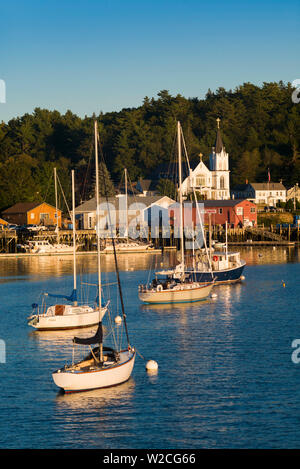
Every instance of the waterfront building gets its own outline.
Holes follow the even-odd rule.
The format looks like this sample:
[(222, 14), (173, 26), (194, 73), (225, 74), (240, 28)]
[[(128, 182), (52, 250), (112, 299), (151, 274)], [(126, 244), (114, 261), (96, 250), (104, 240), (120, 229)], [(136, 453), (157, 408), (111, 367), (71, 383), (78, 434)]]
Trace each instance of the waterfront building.
[(42, 203), (38, 202), (21, 202), (17, 203), (3, 211), (2, 210), (2, 215), (6, 221), (13, 224), (22, 225), (32, 224), (49, 226), (50, 225), (58, 225), (58, 227), (61, 227), (62, 221), (62, 211), (45, 202)]
[(231, 192), (232, 198), (242, 199), (246, 199), (257, 204), (269, 206), (276, 206), (280, 202), (286, 202), (286, 187), (280, 182), (250, 183), (246, 182), (245, 184), (241, 184), (236, 186)]
[(8, 222), (2, 218), (0, 216), (0, 228), (3, 227), (5, 227), (9, 225), (9, 222)]
[[(236, 227), (257, 226), (257, 209), (255, 204), (248, 200), (236, 200), (204, 200), (198, 202), (199, 208), (199, 212), (194, 202), (185, 202), (184, 207), (184, 216), (188, 222), (184, 224), (187, 225), (193, 221), (194, 224), (199, 224), (198, 219), (198, 213), (204, 215), (204, 224), (207, 225), (211, 224), (213, 226), (220, 225), (225, 226), (227, 221), (228, 226), (234, 228)], [(170, 206), (169, 211), (171, 223), (173, 226), (178, 225), (179, 215), (178, 203), (177, 205)], [(192, 214), (190, 213), (192, 209)]]

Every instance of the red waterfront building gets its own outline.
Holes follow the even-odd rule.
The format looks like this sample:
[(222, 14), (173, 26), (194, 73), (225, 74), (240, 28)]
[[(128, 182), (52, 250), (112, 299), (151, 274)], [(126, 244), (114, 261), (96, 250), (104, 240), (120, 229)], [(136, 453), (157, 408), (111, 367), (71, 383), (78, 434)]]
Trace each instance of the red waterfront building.
[(237, 200), (207, 200), (203, 201), (204, 205), (204, 223), (209, 224), (209, 217), (210, 217), (212, 225), (223, 225), (227, 222), (230, 227), (247, 226), (257, 226), (257, 213), (256, 204), (247, 200), (235, 199)]
[[(256, 204), (245, 199), (233, 199), (231, 200), (204, 200), (198, 202), (201, 214), (204, 210), (204, 224), (208, 225), (210, 222), (212, 226), (217, 225), (224, 225), (227, 221), (228, 227), (257, 226), (257, 211)], [(184, 202), (184, 212), (185, 226), (193, 220), (194, 225), (198, 217), (197, 216), (198, 211), (195, 205), (190, 202)], [(179, 204), (173, 204), (169, 209), (169, 213), (171, 224), (179, 224)]]

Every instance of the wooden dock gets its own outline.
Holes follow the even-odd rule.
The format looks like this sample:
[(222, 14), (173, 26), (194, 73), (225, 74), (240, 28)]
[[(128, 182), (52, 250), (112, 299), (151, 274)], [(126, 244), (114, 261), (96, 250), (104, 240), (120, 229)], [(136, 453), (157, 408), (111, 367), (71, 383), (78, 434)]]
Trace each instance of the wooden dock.
[[(286, 246), (292, 246), (300, 243), (299, 234), (299, 229), (289, 227), (285, 229), (270, 225), (269, 227), (261, 225), (256, 227), (244, 227), (228, 228), (227, 233), (228, 245), (233, 244), (243, 246), (279, 245)], [(19, 252), (18, 244), (23, 244), (27, 241), (37, 238), (48, 241), (52, 243), (58, 242), (71, 245), (73, 242), (73, 230), (60, 230), (58, 234), (54, 231), (40, 231), (40, 233), (24, 231), (19, 232), (4, 229), (0, 231), (0, 256), (7, 255), (27, 256), (32, 254), (23, 253)], [(81, 247), (79, 253), (86, 253), (90, 255), (96, 252), (97, 238), (97, 234), (95, 230), (76, 230), (76, 244)], [(160, 230), (158, 237), (151, 237), (151, 233), (146, 241), (153, 243), (155, 249), (150, 252), (158, 252), (179, 249), (179, 240), (174, 235), (171, 229), (170, 238), (164, 238)], [(225, 242), (225, 228), (222, 226), (214, 226), (212, 229), (212, 239), (221, 242)], [(111, 239), (101, 238), (101, 250), (108, 244), (111, 244)], [(57, 254), (48, 253), (42, 255), (57, 255)], [(58, 255), (66, 255), (63, 252)], [(124, 250), (124, 254), (129, 252)]]

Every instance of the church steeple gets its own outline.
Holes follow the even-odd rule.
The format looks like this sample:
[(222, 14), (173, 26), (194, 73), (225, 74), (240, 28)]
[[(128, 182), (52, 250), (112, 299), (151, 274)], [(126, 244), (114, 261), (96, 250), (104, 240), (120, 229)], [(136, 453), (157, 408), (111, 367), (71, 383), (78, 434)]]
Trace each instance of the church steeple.
[(213, 171), (228, 171), (229, 169), (228, 158), (228, 153), (226, 153), (224, 144), (223, 143), (220, 128), (220, 123), (221, 119), (217, 118), (216, 120), (217, 124), (217, 130), (216, 141), (215, 145), (212, 150), (212, 152), (210, 156), (210, 170)]
[(217, 123), (217, 134), (215, 148), (215, 153), (221, 153), (221, 152), (224, 147), (222, 140), (221, 134), (220, 131), (220, 118), (218, 118), (216, 119)]

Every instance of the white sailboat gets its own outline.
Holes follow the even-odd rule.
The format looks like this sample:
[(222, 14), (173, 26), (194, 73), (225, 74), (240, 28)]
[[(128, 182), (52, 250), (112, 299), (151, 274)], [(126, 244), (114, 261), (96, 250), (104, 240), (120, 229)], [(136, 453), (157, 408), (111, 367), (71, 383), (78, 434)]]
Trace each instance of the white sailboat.
[[(76, 259), (76, 238), (75, 215), (75, 189), (74, 172), (72, 169), (72, 199), (73, 211), (72, 215), (73, 229), (73, 290), (70, 296), (56, 294), (44, 293), (41, 306), (37, 304), (33, 303), (33, 313), (28, 319), (28, 325), (38, 330), (56, 330), (69, 329), (93, 326), (99, 322), (99, 315), (102, 319), (107, 309), (107, 305), (101, 308), (100, 316), (98, 307), (93, 306), (86, 304), (78, 304), (77, 297), (77, 282)], [(49, 297), (62, 298), (69, 301), (72, 304), (56, 304), (47, 307), (46, 300)]]
[[(126, 381), (130, 378), (133, 368), (136, 354), (135, 350), (130, 344), (129, 340), (123, 301), (117, 265), (116, 251), (114, 251), (115, 262), (122, 308), (123, 320), (125, 328), (127, 340), (127, 348), (115, 347), (103, 347), (103, 334), (102, 319), (99, 315), (97, 332), (93, 337), (85, 338), (74, 337), (73, 342), (73, 348), (76, 345), (88, 345), (90, 348), (90, 352), (84, 359), (66, 366), (55, 371), (52, 375), (55, 384), (67, 393), (74, 392), (85, 391), (98, 388), (103, 388), (120, 384)], [(95, 120), (95, 148), (96, 170), (96, 188), (97, 210), (98, 277), (98, 311), (101, 311), (102, 307), (101, 263), (100, 250), (99, 217), (99, 198), (98, 153), (98, 136), (97, 123)], [(92, 349), (91, 345), (99, 344)]]
[[(154, 280), (148, 285), (139, 285), (139, 297), (142, 302), (152, 304), (179, 303), (194, 302), (206, 299), (210, 294), (214, 284), (212, 275), (210, 281), (206, 283), (195, 281), (190, 275), (185, 273), (185, 252), (184, 248), (183, 215), (183, 201), (181, 184), (182, 184), (182, 161), (181, 127), (180, 122), (177, 122), (177, 129), (178, 156), (179, 184), (180, 220), (180, 253), (181, 263), (177, 266), (175, 270), (157, 272)], [(163, 277), (161, 280), (160, 275)]]

